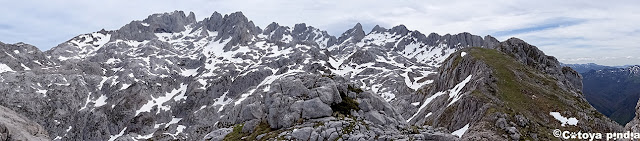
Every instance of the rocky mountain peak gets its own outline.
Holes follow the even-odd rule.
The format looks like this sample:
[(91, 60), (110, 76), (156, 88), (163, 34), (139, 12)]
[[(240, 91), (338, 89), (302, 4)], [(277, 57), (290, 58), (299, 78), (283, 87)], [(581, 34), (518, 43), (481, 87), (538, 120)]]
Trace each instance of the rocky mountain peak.
[(224, 15), (223, 19), (224, 23), (228, 24), (229, 25), (238, 25), (251, 24), (246, 26), (254, 25), (253, 24), (253, 22), (248, 20), (248, 19), (242, 12), (238, 11), (227, 15)]
[(192, 20), (191, 22), (196, 22), (196, 17), (194, 12), (189, 12), (188, 17), (187, 15), (187, 19)]
[(269, 33), (278, 28), (281, 27), (278, 23), (274, 22), (271, 23), (265, 27), (266, 28), (262, 31), (266, 34), (267, 33)]
[(493, 37), (494, 36), (486, 35), (484, 38), (484, 42), (483, 46), (489, 48), (493, 48), (497, 46), (497, 43), (498, 45), (500, 41)]
[(282, 41), (285, 35), (289, 35), (291, 34), (289, 30), (290, 30), (289, 27), (281, 26), (277, 23), (276, 22), (272, 22), (272, 23), (265, 27), (262, 34), (266, 36), (267, 36), (267, 38), (273, 41)]
[(365, 31), (364, 33), (361, 23), (357, 23), (354, 27), (350, 29), (345, 32), (337, 39), (337, 43), (340, 44), (347, 42), (355, 42), (359, 41), (363, 39), (365, 35)]
[[(191, 11), (187, 17), (183, 11), (172, 11), (174, 12), (155, 14), (151, 15), (144, 19), (143, 22), (150, 25), (159, 25), (157, 26), (162, 27), (169, 28), (165, 30), (167, 30), (175, 32), (178, 32), (184, 30), (184, 26), (195, 23), (196, 21), (195, 14)], [(182, 30), (179, 29), (179, 27), (182, 27)]]
[(219, 27), (223, 20), (223, 15), (219, 13), (216, 10), (210, 17), (206, 18), (202, 21), (204, 26), (205, 25), (206, 25), (207, 29), (211, 31), (215, 31), (214, 27)]
[(520, 46), (525, 45), (529, 46), (530, 45), (521, 39), (514, 37), (512, 37), (503, 42), (510, 44), (511, 45), (516, 45), (520, 44), (522, 45)]
[(183, 11), (176, 11), (172, 12), (155, 14), (149, 16), (145, 19), (141, 21), (133, 21), (117, 30), (113, 34), (110, 41), (123, 40), (131, 40), (140, 41), (151, 40), (156, 38), (155, 33), (174, 33), (181, 32), (186, 30), (186, 25), (194, 24), (196, 22), (195, 15), (192, 13), (187, 17)]
[(382, 33), (387, 31), (387, 29), (385, 29), (385, 28), (378, 25), (374, 26), (374, 28), (369, 32), (372, 33)]
[(225, 50), (229, 50), (231, 46), (233, 46), (240, 44), (244, 44), (248, 42), (256, 35), (262, 32), (262, 31), (259, 27), (255, 26), (253, 22), (247, 19), (242, 12), (236, 12), (226, 15), (222, 16), (216, 12), (211, 17), (207, 18), (199, 23), (195, 28), (204, 27), (210, 31), (214, 31), (218, 33), (215, 40), (225, 40), (230, 39), (229, 43), (225, 44)]
[(397, 35), (401, 35), (404, 36), (408, 34), (409, 32), (409, 30), (405, 27), (407, 26), (405, 26), (401, 24), (401, 25), (396, 26), (390, 29), (390, 32)]
[(198, 23), (200, 24), (194, 28), (196, 28), (201, 27), (199, 26), (205, 27), (210, 31), (217, 31), (222, 33), (223, 32), (227, 31), (236, 30), (240, 31), (242, 29), (250, 30), (248, 31), (252, 34), (253, 34), (261, 32), (259, 28), (255, 26), (253, 22), (249, 20), (248, 19), (242, 12), (236, 12), (229, 14), (225, 14), (224, 16), (217, 12), (215, 12), (209, 17), (204, 19), (204, 20)]
[(298, 23), (300, 24), (295, 24), (292, 32), (295, 34), (299, 34), (305, 31), (307, 31), (308, 28), (309, 28), (314, 29), (314, 28), (310, 26), (308, 27), (306, 27), (308, 26), (304, 23)]

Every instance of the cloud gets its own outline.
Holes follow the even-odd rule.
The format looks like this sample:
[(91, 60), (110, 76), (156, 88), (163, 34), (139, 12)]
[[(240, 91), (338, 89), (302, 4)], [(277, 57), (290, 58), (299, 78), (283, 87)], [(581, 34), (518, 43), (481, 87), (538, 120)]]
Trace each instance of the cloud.
[(625, 0), (613, 2), (609, 1), (565, 1), (543, 0), (539, 1), (509, 0), (472, 1), (455, 0), (445, 2), (426, 0), (405, 0), (392, 2), (379, 0), (322, 1), (302, 0), (296, 1), (274, 0), (270, 1), (256, 0), (241, 1), (225, 0), (185, 0), (181, 1), (167, 0), (144, 0), (130, 1), (120, 0), (98, 1), (72, 0), (52, 0), (46, 1), (23, 0), (3, 2), (1, 12), (9, 14), (0, 14), (0, 41), (12, 43), (17, 42), (27, 42), (46, 50), (77, 35), (97, 31), (101, 29), (114, 30), (134, 20), (141, 20), (154, 13), (167, 12), (176, 10), (193, 11), (199, 20), (209, 16), (215, 11), (225, 14), (240, 11), (262, 28), (272, 22), (291, 26), (297, 23), (302, 23), (326, 30), (333, 35), (339, 35), (357, 23), (362, 23), (367, 32), (376, 24), (388, 28), (401, 24), (405, 25), (411, 30), (418, 30), (423, 33), (454, 34), (466, 32), (483, 36), (490, 34), (501, 40), (517, 37), (537, 46), (549, 55), (554, 55), (562, 61), (577, 63), (584, 63), (596, 61), (587, 59), (577, 60), (571, 58), (599, 58), (629, 56), (636, 57), (636, 59), (602, 59), (598, 63), (607, 65), (638, 64), (637, 58), (640, 51), (640, 26), (636, 26), (640, 21), (640, 1)]
[(586, 20), (567, 18), (558, 18), (554, 19), (550, 19), (542, 22), (538, 25), (533, 25), (530, 27), (526, 27), (508, 30), (495, 32), (490, 35), (497, 36), (508, 36), (527, 33), (540, 31), (551, 30), (555, 28), (563, 28), (569, 26), (577, 25), (585, 21)]

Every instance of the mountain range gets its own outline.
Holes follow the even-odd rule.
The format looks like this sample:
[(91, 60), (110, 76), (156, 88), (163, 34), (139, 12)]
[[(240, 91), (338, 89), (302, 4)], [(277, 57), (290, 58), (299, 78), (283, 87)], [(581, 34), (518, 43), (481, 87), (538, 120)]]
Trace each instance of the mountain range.
[(607, 132), (623, 131), (623, 127), (598, 112), (585, 99), (581, 75), (571, 68), (562, 66), (554, 57), (546, 55), (536, 47), (514, 37), (501, 42), (490, 36), (483, 37), (466, 33), (441, 35), (433, 33), (427, 35), (400, 25), (388, 29), (378, 26), (366, 33), (359, 23), (338, 37), (303, 23), (289, 27), (273, 22), (263, 29), (257, 26), (240, 12), (223, 15), (217, 12), (198, 22), (194, 13), (174, 12), (154, 14), (143, 20), (131, 22), (116, 30), (105, 30), (79, 35), (44, 52), (33, 46), (23, 43), (10, 44), (0, 43), (0, 109), (4, 115), (0, 120), (0, 131), (5, 139), (24, 140), (285, 140), (556, 140), (551, 131), (555, 129)]
[(592, 70), (596, 70), (611, 69), (616, 68), (616, 67), (600, 65), (593, 63), (589, 63), (585, 64), (561, 64), (564, 66), (570, 67), (579, 73), (584, 73), (588, 72)]
[(600, 112), (614, 120), (620, 124), (623, 125), (627, 124), (634, 116), (636, 103), (640, 96), (638, 86), (640, 86), (640, 66), (636, 65), (622, 68), (604, 66), (593, 64), (570, 64), (569, 66), (575, 69), (584, 72), (580, 72), (583, 78), (583, 83), (584, 87), (583, 91), (586, 98), (590, 104)]

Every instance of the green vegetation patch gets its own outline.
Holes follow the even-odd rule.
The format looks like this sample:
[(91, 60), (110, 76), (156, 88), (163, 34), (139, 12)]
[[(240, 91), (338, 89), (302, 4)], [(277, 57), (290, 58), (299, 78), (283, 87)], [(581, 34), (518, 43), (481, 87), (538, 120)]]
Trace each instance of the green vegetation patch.
[[(337, 104), (334, 104), (330, 106), (333, 111), (345, 115), (350, 115), (350, 111), (353, 110), (357, 111), (360, 110), (358, 106), (359, 104), (356, 100), (350, 97), (349, 98), (345, 92), (340, 92), (340, 95), (342, 99), (342, 102)], [(363, 90), (359, 88), (355, 88), (350, 85), (348, 86), (348, 90), (354, 92), (359, 93), (363, 92)]]
[(255, 128), (253, 132), (249, 133), (243, 133), (242, 130), (244, 124), (239, 124), (235, 125), (231, 133), (227, 134), (223, 140), (224, 141), (230, 141), (249, 140), (259, 140), (255, 138), (260, 135), (265, 134), (260, 140), (262, 141), (274, 138), (278, 136), (282, 131), (280, 130), (275, 130), (275, 131), (271, 129), (268, 123), (263, 121), (258, 124)]
[[(480, 60), (490, 66), (493, 72), (493, 76), (497, 80), (496, 84), (497, 86), (495, 95), (500, 101), (504, 102), (504, 106), (490, 107), (486, 114), (490, 114), (498, 112), (506, 113), (513, 117), (518, 114), (525, 115), (532, 123), (536, 123), (540, 126), (529, 126), (525, 128), (519, 128), (520, 132), (524, 134), (523, 139), (529, 139), (528, 133), (539, 133), (538, 138), (543, 140), (548, 139), (558, 139), (551, 135), (549, 131), (557, 127), (548, 124), (556, 121), (547, 121), (541, 119), (548, 119), (548, 113), (554, 111), (558, 112), (567, 111), (574, 111), (578, 110), (570, 105), (574, 105), (578, 108), (587, 108), (590, 106), (586, 102), (579, 99), (579, 97), (575, 97), (570, 93), (561, 89), (556, 83), (557, 80), (534, 68), (524, 65), (508, 55), (493, 49), (477, 48), (471, 48), (469, 52), (473, 57)], [(477, 91), (471, 94), (485, 100), (489, 100)], [(595, 117), (601, 117), (596, 113)], [(564, 115), (568, 117), (573, 115)]]
[[(545, 76), (537, 75), (539, 74), (544, 74), (533, 68), (524, 65), (512, 58), (496, 50), (480, 48), (473, 48), (470, 52), (473, 56), (481, 60), (490, 66), (494, 71), (493, 75), (497, 80), (497, 96), (501, 101), (505, 102), (506, 106), (516, 111), (539, 113), (547, 113), (551, 111), (569, 110), (561, 100), (559, 96), (565, 96), (569, 93), (560, 90), (554, 80)], [(564, 100), (570, 97), (562, 97)], [(539, 82), (539, 84), (535, 84), (535, 82)], [(514, 113), (510, 112), (505, 112), (508, 113)]]
[(239, 140), (243, 139), (241, 138), (246, 136), (246, 133), (242, 133), (242, 129), (244, 125), (245, 124), (236, 124), (238, 125), (234, 125), (234, 127), (231, 133), (227, 134), (223, 140), (224, 141), (235, 141)]

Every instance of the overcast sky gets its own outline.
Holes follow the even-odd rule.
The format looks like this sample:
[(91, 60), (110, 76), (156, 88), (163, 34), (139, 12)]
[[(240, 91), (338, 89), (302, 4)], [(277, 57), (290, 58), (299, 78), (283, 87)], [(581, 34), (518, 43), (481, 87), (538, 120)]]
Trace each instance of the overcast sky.
[(376, 24), (388, 28), (401, 24), (405, 25), (411, 30), (417, 30), (426, 34), (434, 32), (442, 35), (466, 32), (482, 36), (491, 35), (502, 41), (512, 37), (517, 37), (537, 46), (547, 54), (555, 56), (563, 63), (594, 63), (610, 65), (640, 64), (640, 9), (640, 1), (534, 0), (519, 1), (511, 0), (489, 0), (479, 1), (475, 0), (465, 1), (449, 0), (445, 1), (411, 0), (382, 1), (376, 0), (341, 0), (337, 1), (319, 0), (280, 0), (272, 1), (252, 0), (248, 1), (224, 0), (111, 0), (100, 1), (80, 0), (14, 0), (3, 0), (0, 17), (0, 41), (7, 43), (23, 42), (35, 45), (44, 51), (80, 34), (94, 32), (101, 29), (114, 30), (134, 20), (141, 20), (154, 13), (170, 12), (176, 10), (195, 12), (198, 21), (208, 17), (215, 11), (225, 14), (240, 11), (262, 28), (272, 22), (292, 26), (297, 23), (304, 23), (327, 31), (336, 37), (359, 22), (364, 26), (366, 33)]

